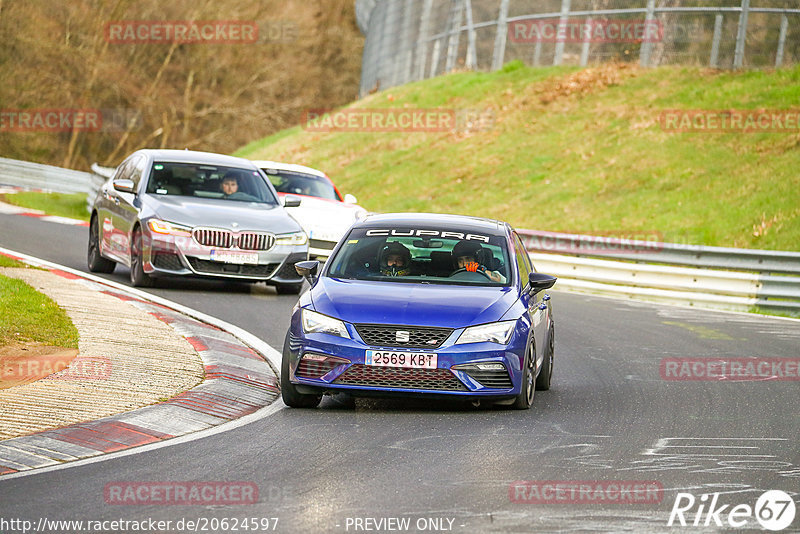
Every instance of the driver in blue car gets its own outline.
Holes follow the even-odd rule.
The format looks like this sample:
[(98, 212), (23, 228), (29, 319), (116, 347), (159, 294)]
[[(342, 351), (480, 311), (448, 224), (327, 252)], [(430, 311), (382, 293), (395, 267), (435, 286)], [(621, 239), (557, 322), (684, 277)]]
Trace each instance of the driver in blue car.
[(483, 252), (483, 248), (478, 241), (461, 240), (453, 247), (452, 254), (454, 261), (455, 272), (463, 269), (470, 272), (479, 272), (483, 274), (492, 281), (502, 283), (506, 282), (506, 277), (496, 271), (487, 269), (479, 260)]
[(379, 255), (379, 259), (380, 271), (383, 276), (406, 276), (410, 274), (411, 258), (410, 251), (402, 244), (398, 242), (389, 242), (384, 246)]

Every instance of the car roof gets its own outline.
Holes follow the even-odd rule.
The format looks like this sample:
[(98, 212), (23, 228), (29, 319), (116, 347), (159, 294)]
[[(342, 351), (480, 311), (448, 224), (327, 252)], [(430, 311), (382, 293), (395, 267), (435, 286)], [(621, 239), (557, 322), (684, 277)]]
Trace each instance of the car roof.
[(254, 160), (251, 162), (263, 170), (268, 168), (285, 171), (305, 173), (324, 178), (329, 179), (327, 175), (321, 171), (313, 168), (298, 164), (284, 163), (266, 160)]
[(138, 154), (142, 154), (148, 156), (154, 160), (165, 162), (178, 162), (193, 163), (251, 168), (258, 168), (249, 160), (227, 155), (208, 152), (184, 150), (162, 149), (143, 149), (136, 152)]
[(386, 213), (384, 214), (370, 214), (353, 225), (355, 227), (386, 227), (422, 225), (429, 226), (435, 226), (444, 230), (479, 231), (496, 235), (505, 235), (511, 226), (504, 222), (492, 219), (463, 215), (432, 213)]

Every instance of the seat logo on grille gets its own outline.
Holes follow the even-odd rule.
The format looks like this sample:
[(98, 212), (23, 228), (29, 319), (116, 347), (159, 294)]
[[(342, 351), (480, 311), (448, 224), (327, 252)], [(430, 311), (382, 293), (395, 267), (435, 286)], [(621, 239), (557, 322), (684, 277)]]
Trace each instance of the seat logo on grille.
[(410, 341), (410, 333), (407, 331), (402, 331), (398, 330), (395, 334), (395, 338), (397, 342), (400, 342), (405, 343)]

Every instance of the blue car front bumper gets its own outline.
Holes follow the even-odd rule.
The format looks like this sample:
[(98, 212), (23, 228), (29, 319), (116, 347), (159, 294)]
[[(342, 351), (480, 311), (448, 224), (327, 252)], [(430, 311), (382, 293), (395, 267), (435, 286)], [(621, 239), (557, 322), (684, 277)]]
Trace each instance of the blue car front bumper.
[[(323, 333), (306, 334), (302, 329), (299, 309), (292, 317), (292, 323), (284, 345), (283, 358), (288, 359), (289, 380), (296, 386), (299, 392), (310, 394), (345, 392), (355, 395), (380, 396), (411, 396), (444, 395), (490, 397), (499, 400), (516, 396), (521, 391), (522, 369), (529, 332), (524, 322), (520, 320), (507, 346), (489, 342), (455, 344), (464, 329), (454, 329), (436, 349), (376, 345), (365, 342), (355, 325), (346, 324), (350, 339)], [(425, 354), (436, 354), (437, 362), (436, 369), (368, 365), (367, 351)]]

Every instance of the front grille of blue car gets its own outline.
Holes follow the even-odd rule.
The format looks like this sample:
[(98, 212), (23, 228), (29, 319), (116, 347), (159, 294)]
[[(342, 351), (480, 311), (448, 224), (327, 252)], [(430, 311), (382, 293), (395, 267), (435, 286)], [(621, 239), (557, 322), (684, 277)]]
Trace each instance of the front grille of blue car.
[(332, 383), (336, 384), (409, 389), (457, 391), (468, 391), (468, 388), (447, 369), (416, 369), (392, 367), (381, 367), (356, 364), (351, 366)]
[(450, 328), (373, 324), (356, 324), (355, 327), (359, 335), (368, 345), (386, 347), (411, 347), (433, 349), (440, 347), (454, 330)]

